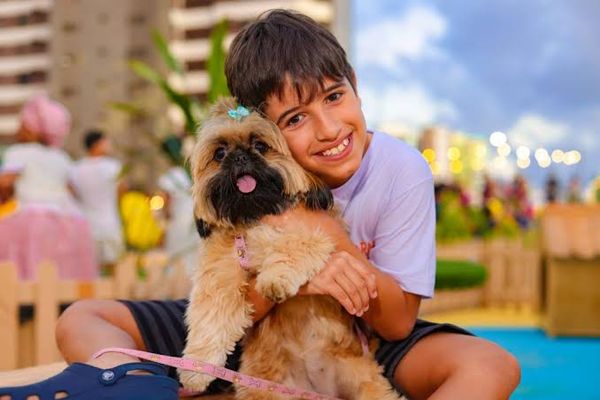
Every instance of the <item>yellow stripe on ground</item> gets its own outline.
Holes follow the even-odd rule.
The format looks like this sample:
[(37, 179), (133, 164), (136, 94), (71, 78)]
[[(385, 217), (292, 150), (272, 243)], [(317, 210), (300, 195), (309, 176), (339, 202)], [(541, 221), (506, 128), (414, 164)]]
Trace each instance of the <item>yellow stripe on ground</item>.
[(530, 309), (506, 307), (503, 308), (481, 308), (457, 310), (445, 312), (423, 315), (422, 318), (433, 322), (443, 323), (450, 323), (464, 327), (474, 326), (515, 327), (542, 327), (542, 315)]

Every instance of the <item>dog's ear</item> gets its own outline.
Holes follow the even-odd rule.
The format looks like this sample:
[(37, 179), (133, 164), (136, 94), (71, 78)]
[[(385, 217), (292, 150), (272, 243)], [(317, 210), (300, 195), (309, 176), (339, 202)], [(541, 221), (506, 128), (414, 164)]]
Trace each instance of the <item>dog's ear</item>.
[(204, 220), (196, 218), (195, 223), (196, 221), (196, 226), (198, 234), (199, 234), (202, 239), (208, 238), (212, 232), (212, 229), (209, 224), (204, 221)]
[(319, 179), (313, 176), (309, 177), (310, 182), (308, 191), (303, 194), (303, 199), (307, 208), (314, 210), (330, 210), (334, 205), (334, 199), (331, 190)]

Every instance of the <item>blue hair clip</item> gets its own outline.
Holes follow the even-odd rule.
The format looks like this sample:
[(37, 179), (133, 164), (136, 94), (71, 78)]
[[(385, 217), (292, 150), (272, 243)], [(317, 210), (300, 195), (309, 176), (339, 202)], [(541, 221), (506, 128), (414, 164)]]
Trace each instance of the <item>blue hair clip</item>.
[(232, 109), (228, 110), (228, 116), (235, 120), (240, 121), (245, 117), (247, 117), (250, 113), (250, 111), (246, 108), (242, 106), (238, 106), (236, 109)]

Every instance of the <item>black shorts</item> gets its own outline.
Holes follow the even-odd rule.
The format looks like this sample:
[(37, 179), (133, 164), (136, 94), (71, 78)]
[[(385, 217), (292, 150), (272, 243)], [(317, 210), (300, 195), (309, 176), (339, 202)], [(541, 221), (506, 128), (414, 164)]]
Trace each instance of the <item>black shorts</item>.
[[(121, 302), (129, 308), (141, 333), (147, 351), (177, 357), (181, 357), (185, 346), (186, 332), (184, 317), (188, 302), (186, 299), (172, 301), (131, 301), (121, 300)], [(421, 320), (417, 320), (412, 333), (406, 338), (399, 341), (389, 342), (382, 339), (379, 347), (375, 354), (376, 361), (383, 367), (385, 376), (401, 394), (403, 390), (394, 383), (394, 371), (401, 360), (417, 341), (432, 333), (443, 332), (473, 335), (469, 332), (452, 324), (439, 324)], [(228, 356), (226, 364), (227, 369), (239, 370), (240, 358), (242, 349), (238, 343), (233, 353)], [(207, 393), (221, 393), (230, 389), (231, 383), (217, 379), (208, 388)], [(169, 375), (177, 379), (176, 370), (170, 367)]]

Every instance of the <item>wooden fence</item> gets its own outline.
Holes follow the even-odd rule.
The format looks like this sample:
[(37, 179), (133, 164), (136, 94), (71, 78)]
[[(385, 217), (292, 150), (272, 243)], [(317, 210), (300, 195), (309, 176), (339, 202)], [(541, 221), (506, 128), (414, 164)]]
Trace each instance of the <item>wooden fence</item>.
[[(0, 353), (0, 370), (50, 363), (61, 360), (56, 346), (54, 332), (60, 306), (82, 299), (134, 299), (181, 298), (187, 295), (191, 283), (185, 272), (185, 267), (182, 262), (174, 262), (168, 270), (169, 259), (162, 253), (152, 252), (143, 256), (129, 254), (115, 268), (114, 275), (91, 281), (82, 281), (60, 280), (55, 266), (50, 263), (40, 264), (37, 281), (22, 281), (18, 279), (16, 266), (10, 263), (0, 263), (0, 340), (5, 350)], [(24, 306), (33, 306), (33, 322), (19, 324), (20, 309)], [(143, 270), (144, 278), (140, 278), (139, 270)]]
[(497, 239), (476, 240), (447, 244), (437, 244), (437, 255), (438, 259), (457, 260), (465, 260), (483, 264), (487, 272), (487, 278), (484, 287), (461, 290), (444, 290), (438, 291), (432, 300), (427, 300), (422, 303), (422, 313), (429, 313), (476, 306), (512, 306), (531, 309), (536, 311), (540, 309), (542, 296), (542, 271), (540, 250), (536, 247), (525, 246), (523, 239)]

